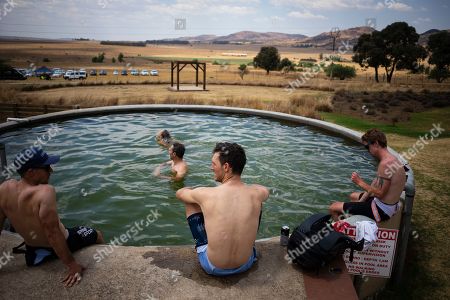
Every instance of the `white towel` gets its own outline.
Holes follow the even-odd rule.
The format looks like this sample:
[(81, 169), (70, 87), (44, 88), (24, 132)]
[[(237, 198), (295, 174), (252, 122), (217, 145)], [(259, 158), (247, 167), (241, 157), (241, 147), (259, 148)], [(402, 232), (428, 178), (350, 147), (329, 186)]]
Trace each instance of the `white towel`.
[(356, 222), (356, 241), (358, 242), (362, 239), (364, 239), (364, 246), (363, 251), (365, 251), (371, 247), (372, 243), (373, 243), (377, 241), (377, 236), (378, 228), (375, 222), (371, 221), (358, 221), (360, 222)]

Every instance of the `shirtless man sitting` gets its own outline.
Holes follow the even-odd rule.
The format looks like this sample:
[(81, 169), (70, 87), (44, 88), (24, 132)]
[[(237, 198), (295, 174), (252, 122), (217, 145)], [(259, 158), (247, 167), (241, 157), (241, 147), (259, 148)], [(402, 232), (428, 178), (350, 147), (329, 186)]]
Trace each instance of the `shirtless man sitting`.
[(329, 208), (334, 220), (337, 220), (340, 214), (363, 215), (371, 218), (378, 222), (390, 219), (398, 211), (400, 195), (404, 189), (406, 181), (406, 174), (404, 169), (398, 159), (387, 150), (387, 142), (385, 134), (376, 129), (371, 129), (362, 136), (362, 141), (369, 152), (371, 154), (380, 161), (378, 166), (377, 177), (373, 180), (371, 186), (361, 179), (358, 173), (352, 172), (351, 180), (365, 191), (361, 193), (355, 192), (350, 195), (351, 202), (336, 202), (331, 204)]
[(214, 174), (214, 180), (223, 184), (216, 187), (183, 188), (177, 191), (176, 197), (184, 202), (187, 220), (194, 238), (198, 258), (203, 269), (210, 275), (223, 276), (244, 272), (250, 268), (256, 260), (256, 252), (254, 245), (259, 224), (259, 218), (263, 202), (269, 197), (268, 189), (260, 185), (246, 185), (241, 180), (241, 174), (246, 163), (246, 156), (242, 147), (235, 143), (218, 143), (213, 150), (211, 169)]
[[(161, 164), (154, 170), (154, 175), (162, 178), (171, 179), (175, 181), (179, 181), (183, 179), (186, 174), (188, 170), (187, 163), (183, 160), (184, 152), (185, 154), (185, 149), (184, 145), (178, 142), (174, 142), (170, 147), (168, 151), (170, 160), (167, 162)], [(161, 168), (167, 165), (171, 166), (172, 177), (161, 175)]]
[(23, 237), (25, 244), (25, 258), (27, 266), (37, 266), (50, 259), (58, 257), (68, 268), (68, 273), (63, 281), (65, 285), (69, 287), (80, 282), (84, 267), (77, 263), (71, 253), (84, 247), (97, 243), (104, 243), (101, 233), (91, 228), (80, 226), (72, 228), (65, 228), (61, 222), (57, 212), (55, 188), (48, 184), (50, 175), (53, 171), (51, 165), (59, 161), (59, 156), (50, 156), (41, 149), (37, 148), (27, 148), (17, 155), (14, 166), (21, 166), (17, 170), (21, 177), (20, 181), (13, 179), (3, 182), (0, 186), (0, 230), (7, 217), (15, 229)]

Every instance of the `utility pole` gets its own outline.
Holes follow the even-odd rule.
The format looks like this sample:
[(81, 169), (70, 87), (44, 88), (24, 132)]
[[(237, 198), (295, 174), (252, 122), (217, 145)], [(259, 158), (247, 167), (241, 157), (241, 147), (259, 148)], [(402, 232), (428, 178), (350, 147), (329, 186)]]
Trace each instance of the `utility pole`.
[(336, 40), (340, 35), (340, 31), (338, 27), (333, 27), (330, 32), (329, 34), (332, 40), (332, 42), (333, 48), (332, 46), (333, 53), (335, 52)]

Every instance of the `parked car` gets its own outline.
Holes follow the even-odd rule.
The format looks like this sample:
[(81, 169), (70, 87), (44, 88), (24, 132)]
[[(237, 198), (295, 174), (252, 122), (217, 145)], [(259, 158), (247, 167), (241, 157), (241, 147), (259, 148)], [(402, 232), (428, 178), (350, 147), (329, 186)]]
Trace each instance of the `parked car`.
[(103, 76), (107, 75), (107, 71), (105, 70), (100, 70), (99, 75), (101, 76)]
[(68, 80), (70, 76), (73, 76), (71, 75), (75, 72), (72, 70), (67, 70), (63, 76), (64, 79), (67, 80)]
[(128, 75), (127, 70), (122, 70), (121, 73), (122, 76), (127, 76)]
[(132, 69), (130, 73), (132, 76), (139, 76), (139, 71), (135, 69)]
[(96, 69), (92, 69), (89, 74), (91, 76), (97, 76), (97, 72)]
[(53, 78), (59, 78), (63, 76), (64, 75), (64, 71), (62, 69), (56, 68), (52, 70), (54, 71), (53, 72), (51, 76)]
[(64, 79), (69, 80), (79, 79), (83, 79), (84, 78), (80, 78), (80, 72), (72, 70), (67, 71), (64, 75)]
[(113, 75), (119, 75), (119, 74), (118, 70), (114, 70), (113, 73)]
[(141, 77), (142, 76), (149, 76), (150, 74), (148, 70), (144, 69), (140, 72)]
[(79, 73), (79, 79), (87, 79), (87, 72), (85, 70), (81, 69), (78, 73)]
[(150, 75), (153, 76), (158, 76), (159, 74), (157, 70), (151, 70)]
[(0, 80), (24, 80), (28, 78), (21, 73), (13, 68), (7, 67), (9, 68), (4, 68), (0, 69)]

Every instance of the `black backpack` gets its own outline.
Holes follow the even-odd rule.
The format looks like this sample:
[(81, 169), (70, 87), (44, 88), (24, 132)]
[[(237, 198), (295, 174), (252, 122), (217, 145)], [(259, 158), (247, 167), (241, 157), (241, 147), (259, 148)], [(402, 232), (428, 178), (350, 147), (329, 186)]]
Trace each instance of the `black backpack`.
[(311, 216), (294, 229), (289, 239), (287, 249), (289, 260), (306, 270), (316, 270), (332, 261), (336, 257), (343, 254), (346, 249), (351, 248), (350, 261), (353, 261), (353, 250), (362, 251), (364, 244), (364, 239), (358, 242), (356, 242), (345, 234), (335, 231), (329, 221), (331, 216), (327, 214), (318, 213)]

